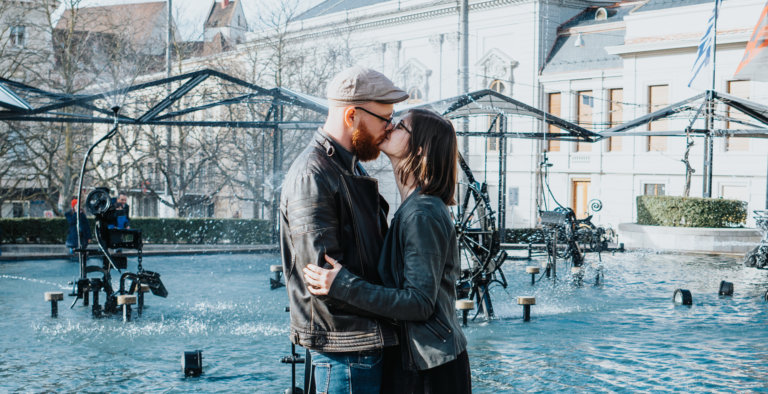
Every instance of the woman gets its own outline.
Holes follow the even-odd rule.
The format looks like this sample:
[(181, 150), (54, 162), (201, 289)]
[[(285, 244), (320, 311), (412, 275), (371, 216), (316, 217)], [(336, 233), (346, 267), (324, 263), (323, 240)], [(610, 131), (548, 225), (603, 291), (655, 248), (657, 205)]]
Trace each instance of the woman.
[(72, 198), (71, 203), (71, 209), (64, 213), (68, 224), (68, 231), (65, 243), (66, 247), (69, 248), (69, 253), (73, 254), (74, 249), (78, 248), (77, 223), (77, 214), (76, 210), (79, 209), (80, 211), (79, 219), (81, 231), (80, 243), (83, 248), (86, 248), (91, 239), (92, 236), (89, 222), (83, 209), (79, 206), (79, 202), (77, 198)]
[(454, 311), (456, 297), (455, 284), (460, 268), (455, 228), (446, 205), (454, 204), (458, 152), (455, 132), (451, 123), (431, 111), (413, 109), (398, 123), (378, 147), (389, 157), (394, 170), (396, 182), (403, 202), (395, 214), (385, 240), (379, 262), (379, 272), (384, 286), (374, 285), (352, 274), (332, 258), (325, 256), (333, 268), (327, 269), (311, 264), (304, 269), (305, 284), (313, 295), (326, 296), (383, 317), (397, 320), (400, 330), (400, 347), (393, 351), (385, 349), (382, 392), (413, 393), (471, 393), (470, 371), (465, 339)]

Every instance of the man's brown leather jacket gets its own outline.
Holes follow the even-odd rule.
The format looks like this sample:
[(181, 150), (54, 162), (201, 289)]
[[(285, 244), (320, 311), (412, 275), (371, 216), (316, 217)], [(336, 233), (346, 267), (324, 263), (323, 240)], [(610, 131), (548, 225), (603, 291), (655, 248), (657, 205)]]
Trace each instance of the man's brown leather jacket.
[(373, 283), (381, 283), (377, 266), (386, 226), (387, 204), (379, 194), (377, 180), (366, 175), (353, 156), (319, 129), (310, 145), (298, 156), (287, 173), (282, 187), (280, 206), (280, 238), (283, 267), (290, 304), (290, 334), (292, 342), (313, 350), (325, 352), (344, 352), (369, 350), (397, 344), (395, 330), (369, 313), (330, 299), (311, 295), (306, 288), (303, 278), (302, 268), (307, 264), (327, 265), (324, 259), (325, 254), (335, 258), (351, 272)]

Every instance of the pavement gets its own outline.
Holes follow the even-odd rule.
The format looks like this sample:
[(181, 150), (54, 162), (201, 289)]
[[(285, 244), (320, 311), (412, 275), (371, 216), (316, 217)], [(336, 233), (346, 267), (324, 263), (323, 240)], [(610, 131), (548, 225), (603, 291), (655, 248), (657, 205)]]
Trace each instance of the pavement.
[[(229, 254), (252, 253), (275, 253), (279, 252), (278, 244), (260, 245), (240, 245), (220, 244), (208, 245), (186, 244), (145, 244), (142, 251), (144, 256), (175, 255), (206, 254)], [(68, 249), (62, 245), (38, 244), (5, 244), (0, 246), (0, 262), (5, 261), (50, 259), (66, 259), (70, 257)], [(137, 251), (124, 249), (123, 253), (128, 256), (135, 256)], [(89, 250), (97, 251), (95, 245), (90, 245)]]

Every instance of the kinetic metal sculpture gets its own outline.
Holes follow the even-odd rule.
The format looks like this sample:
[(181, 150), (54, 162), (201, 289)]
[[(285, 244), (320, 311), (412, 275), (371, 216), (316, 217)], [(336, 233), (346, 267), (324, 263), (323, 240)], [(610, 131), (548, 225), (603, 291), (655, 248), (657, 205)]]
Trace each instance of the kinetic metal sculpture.
[[(89, 293), (93, 296), (92, 313), (94, 317), (100, 317), (106, 314), (115, 314), (121, 312), (118, 307), (119, 296), (137, 294), (139, 314), (143, 307), (143, 285), (148, 286), (148, 290), (157, 296), (166, 297), (168, 293), (162, 282), (158, 273), (144, 270), (142, 264), (142, 239), (141, 230), (113, 228), (110, 224), (116, 221), (116, 214), (112, 199), (109, 194), (109, 188), (95, 188), (87, 197), (85, 205), (89, 212), (96, 217), (96, 242), (98, 249), (92, 250), (81, 244), (80, 209), (76, 210), (77, 219), (78, 245), (74, 252), (78, 259), (80, 270), (79, 278), (73, 282), (73, 291), (70, 295), (76, 297), (70, 308), (74, 307), (78, 300), (82, 298), (84, 307), (89, 305)], [(109, 132), (90, 147), (84, 158), (78, 185), (78, 196), (82, 194), (84, 173), (88, 159), (95, 147), (117, 134), (119, 107), (114, 107), (114, 126)], [(127, 268), (127, 256), (122, 253), (122, 249), (137, 249), (138, 264), (136, 273), (121, 271)], [(116, 292), (112, 286), (112, 269), (120, 273), (119, 288)], [(102, 265), (88, 265), (88, 255), (102, 256)], [(105, 294), (104, 306), (99, 305), (99, 294), (103, 290)], [(124, 319), (130, 320), (130, 314), (126, 315), (130, 305), (123, 307)], [(99, 273), (100, 277), (88, 277), (88, 273)], [(109, 249), (118, 249), (119, 253), (110, 253)], [(126, 289), (126, 281), (129, 285)]]
[(759, 269), (768, 269), (768, 210), (755, 210), (754, 213), (757, 227), (762, 232), (763, 236), (759, 244), (753, 249), (745, 255), (744, 264), (748, 267), (753, 267)]

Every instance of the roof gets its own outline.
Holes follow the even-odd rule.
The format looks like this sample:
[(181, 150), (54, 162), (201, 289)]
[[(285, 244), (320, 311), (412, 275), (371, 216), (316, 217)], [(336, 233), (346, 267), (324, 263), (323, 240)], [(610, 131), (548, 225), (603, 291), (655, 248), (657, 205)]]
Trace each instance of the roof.
[[(567, 29), (578, 26), (596, 25), (621, 21), (635, 9), (639, 5), (635, 2), (625, 2), (623, 3), (617, 3), (613, 5), (600, 7), (596, 6), (589, 7), (583, 10), (583, 11), (560, 26), (559, 30)], [(598, 20), (597, 17), (598, 12), (601, 8), (606, 10), (606, 19)]]
[(647, 4), (643, 5), (638, 11), (650, 11), (671, 8), (675, 8), (706, 3), (714, 4), (714, 0), (649, 0)]
[[(621, 56), (607, 53), (606, 47), (624, 44), (624, 30), (612, 30), (601, 32), (586, 32), (559, 36), (552, 49), (544, 68), (543, 73), (551, 73), (600, 69), (620, 68), (623, 64)], [(575, 45), (581, 34), (582, 47)]]
[[(616, 25), (639, 6), (635, 1), (618, 3), (603, 7), (592, 6), (587, 8), (558, 28), (558, 36), (549, 54), (542, 73), (552, 73), (598, 69), (620, 68), (623, 64), (621, 56), (614, 54), (609, 54), (605, 48), (624, 44), (625, 30), (621, 24)], [(595, 17), (605, 9), (605, 19), (599, 19)], [(581, 46), (575, 46), (580, 36)], [(606, 25), (602, 31), (600, 25)], [(589, 29), (580, 29), (588, 25)]]
[[(158, 23), (165, 20), (166, 1), (153, 2), (78, 8), (76, 16), (76, 23), (75, 30), (97, 33), (112, 34), (118, 31), (117, 27), (126, 28), (124, 32), (132, 38), (134, 44), (145, 44), (150, 38)], [(59, 30), (67, 30), (72, 16), (70, 10), (65, 10), (55, 28)]]
[(326, 0), (312, 8), (297, 16), (296, 20), (308, 19), (321, 16), (354, 9), (387, 2), (392, 0)]
[(230, 26), (235, 13), (237, 0), (231, 0), (228, 6), (224, 7), (224, 2), (214, 1), (205, 24), (205, 28), (212, 28), (226, 26)]

